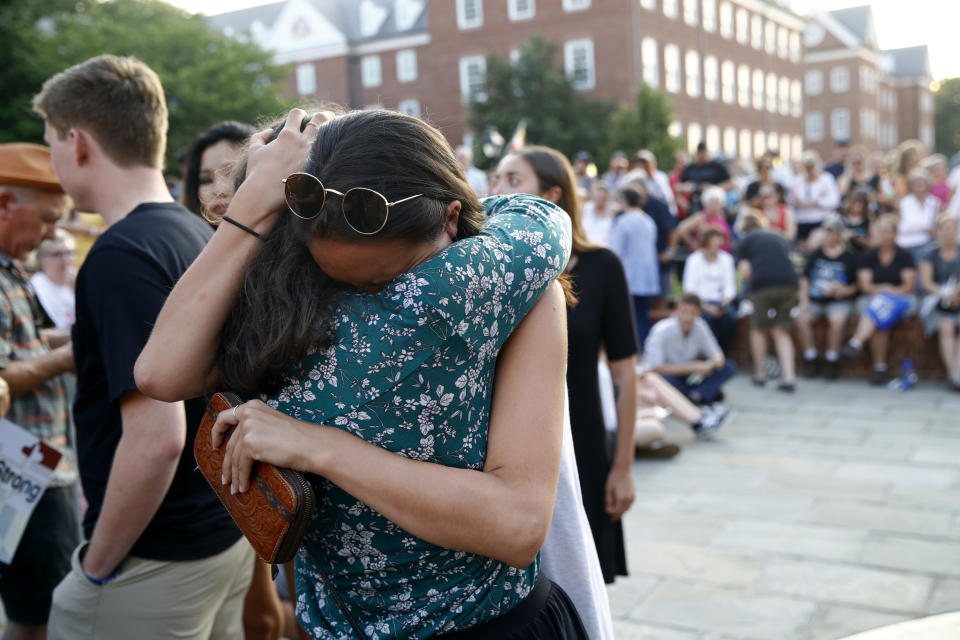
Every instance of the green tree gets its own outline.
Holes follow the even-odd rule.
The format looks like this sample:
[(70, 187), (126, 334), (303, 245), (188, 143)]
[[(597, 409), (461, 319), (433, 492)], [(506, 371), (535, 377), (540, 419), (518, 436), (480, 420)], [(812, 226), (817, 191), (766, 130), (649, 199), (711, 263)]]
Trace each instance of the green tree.
[(682, 141), (669, 135), (668, 128), (673, 118), (673, 106), (665, 93), (641, 84), (637, 90), (633, 104), (621, 105), (611, 117), (606, 130), (607, 134), (603, 150), (607, 159), (614, 150), (623, 150), (629, 155), (645, 147), (654, 153), (661, 168), (668, 169), (673, 165), (674, 153), (682, 147)]
[(935, 145), (936, 151), (950, 157), (960, 149), (960, 78), (952, 78), (941, 81), (935, 92)]
[(469, 105), (467, 123), (477, 134), (475, 153), (477, 165), (483, 167), (497, 162), (498, 158), (487, 159), (482, 150), (482, 135), (492, 127), (509, 139), (520, 121), (527, 122), (526, 139), (528, 143), (546, 145), (557, 149), (569, 157), (581, 149), (596, 150), (604, 143), (603, 125), (615, 106), (609, 101), (590, 99), (575, 89), (556, 64), (557, 46), (540, 38), (535, 38), (521, 48), (518, 60), (512, 64), (491, 54), (487, 57), (486, 72), (485, 99), (480, 100), (473, 96)]
[(230, 38), (210, 27), (203, 16), (190, 14), (158, 0), (14, 0), (0, 11), (0, 60), (0, 83), (5, 97), (0, 103), (0, 141), (42, 141), (42, 123), (31, 111), (31, 99), (46, 78), (74, 64), (103, 53), (136, 56), (156, 71), (164, 85), (169, 112), (168, 166), (175, 166), (175, 155), (201, 131), (217, 121), (228, 119), (252, 122), (265, 115), (276, 115), (286, 106), (279, 96), (278, 84), (290, 70), (272, 65), (270, 54), (255, 45)]

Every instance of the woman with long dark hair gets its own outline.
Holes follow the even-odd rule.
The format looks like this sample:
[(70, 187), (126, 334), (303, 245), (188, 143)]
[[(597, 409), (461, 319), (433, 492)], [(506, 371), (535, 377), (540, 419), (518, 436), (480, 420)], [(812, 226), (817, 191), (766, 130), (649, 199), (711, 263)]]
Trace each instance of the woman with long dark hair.
[(194, 213), (216, 219), (224, 214), (232, 194), (217, 186), (228, 178), (229, 169), (250, 137), (255, 131), (252, 126), (234, 121), (224, 121), (214, 125), (197, 136), (192, 143), (187, 153), (181, 198), (181, 203)]
[[(586, 637), (567, 595), (539, 576), (537, 553), (549, 524), (559, 461), (563, 381), (529, 392), (553, 398), (545, 412), (510, 406), (524, 418), (495, 431), (497, 413), (506, 410), (490, 393), (496, 355), (511, 332), (544, 293), (548, 309), (562, 307), (562, 294), (552, 284), (570, 255), (567, 216), (548, 203), (532, 198), (490, 198), (481, 208), (441, 134), (418, 119), (387, 111), (357, 112), (331, 119), (293, 110), (280, 134), (267, 130), (252, 137), (245, 178), (212, 241), (171, 294), (136, 370), (141, 388), (158, 398), (182, 397), (221, 386), (261, 397), (219, 417), (215, 432), (239, 425), (226, 446), (224, 480), (236, 491), (246, 491), (253, 459), (310, 472), (321, 502), (297, 562), (298, 617), (314, 638), (352, 637), (350, 618), (378, 637), (426, 638), (441, 632), (456, 637)], [(562, 367), (563, 348), (539, 349), (538, 367)], [(323, 569), (345, 606), (340, 609), (319, 575)], [(553, 344), (563, 345), (561, 325), (549, 334)]]

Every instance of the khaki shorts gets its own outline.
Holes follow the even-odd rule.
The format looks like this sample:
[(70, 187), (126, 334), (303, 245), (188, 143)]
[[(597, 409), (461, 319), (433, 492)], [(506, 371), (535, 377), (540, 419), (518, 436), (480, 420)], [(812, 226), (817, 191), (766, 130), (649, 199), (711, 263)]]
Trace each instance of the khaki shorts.
[(128, 639), (156, 640), (180, 638), (213, 639), (243, 638), (242, 614), (244, 599), (251, 580), (254, 564), (254, 552), (246, 539), (242, 538), (232, 546), (215, 556), (198, 560), (170, 562), (128, 557), (122, 562), (119, 576), (103, 586), (92, 584), (83, 573), (79, 560), (88, 543), (81, 544), (73, 553), (70, 572), (55, 589), (47, 633), (48, 640), (94, 639), (99, 640)]
[(761, 289), (751, 292), (751, 300), (754, 306), (754, 310), (751, 319), (751, 327), (755, 329), (766, 330), (778, 327), (789, 328), (793, 325), (792, 309), (796, 306), (798, 299), (798, 288), (789, 286), (779, 286)]

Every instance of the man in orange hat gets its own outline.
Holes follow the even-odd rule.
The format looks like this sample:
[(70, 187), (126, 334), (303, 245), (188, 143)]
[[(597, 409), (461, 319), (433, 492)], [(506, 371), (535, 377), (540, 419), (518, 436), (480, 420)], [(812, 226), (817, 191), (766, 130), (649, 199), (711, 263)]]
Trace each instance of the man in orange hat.
[(69, 445), (66, 400), (61, 374), (74, 370), (71, 344), (52, 344), (41, 332), (42, 321), (37, 300), (19, 263), (45, 239), (54, 239), (57, 223), (71, 207), (71, 201), (63, 192), (52, 166), (50, 152), (45, 146), (23, 143), (0, 144), (0, 378), (8, 385), (12, 403), (5, 417), (60, 451), (63, 457), (48, 487), (34, 509), (11, 565), (0, 568), (0, 593), (9, 623), (5, 637), (24, 638), (44, 638), (54, 588), (69, 571), (71, 554), (78, 541), (75, 457)]

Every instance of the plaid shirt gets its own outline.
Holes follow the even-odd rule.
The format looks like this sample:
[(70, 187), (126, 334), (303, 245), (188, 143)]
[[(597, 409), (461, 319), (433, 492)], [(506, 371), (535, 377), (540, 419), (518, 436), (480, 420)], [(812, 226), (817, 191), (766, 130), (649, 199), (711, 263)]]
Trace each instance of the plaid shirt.
[[(0, 252), (0, 368), (6, 368), (11, 361), (25, 361), (50, 353), (50, 346), (40, 332), (43, 317), (35, 294), (29, 285), (27, 276), (11, 258)], [(64, 387), (60, 376), (56, 376), (31, 391), (13, 399), (10, 410), (5, 417), (61, 452), (63, 456), (49, 486), (64, 486), (76, 480), (75, 457), (69, 444), (66, 399)]]

